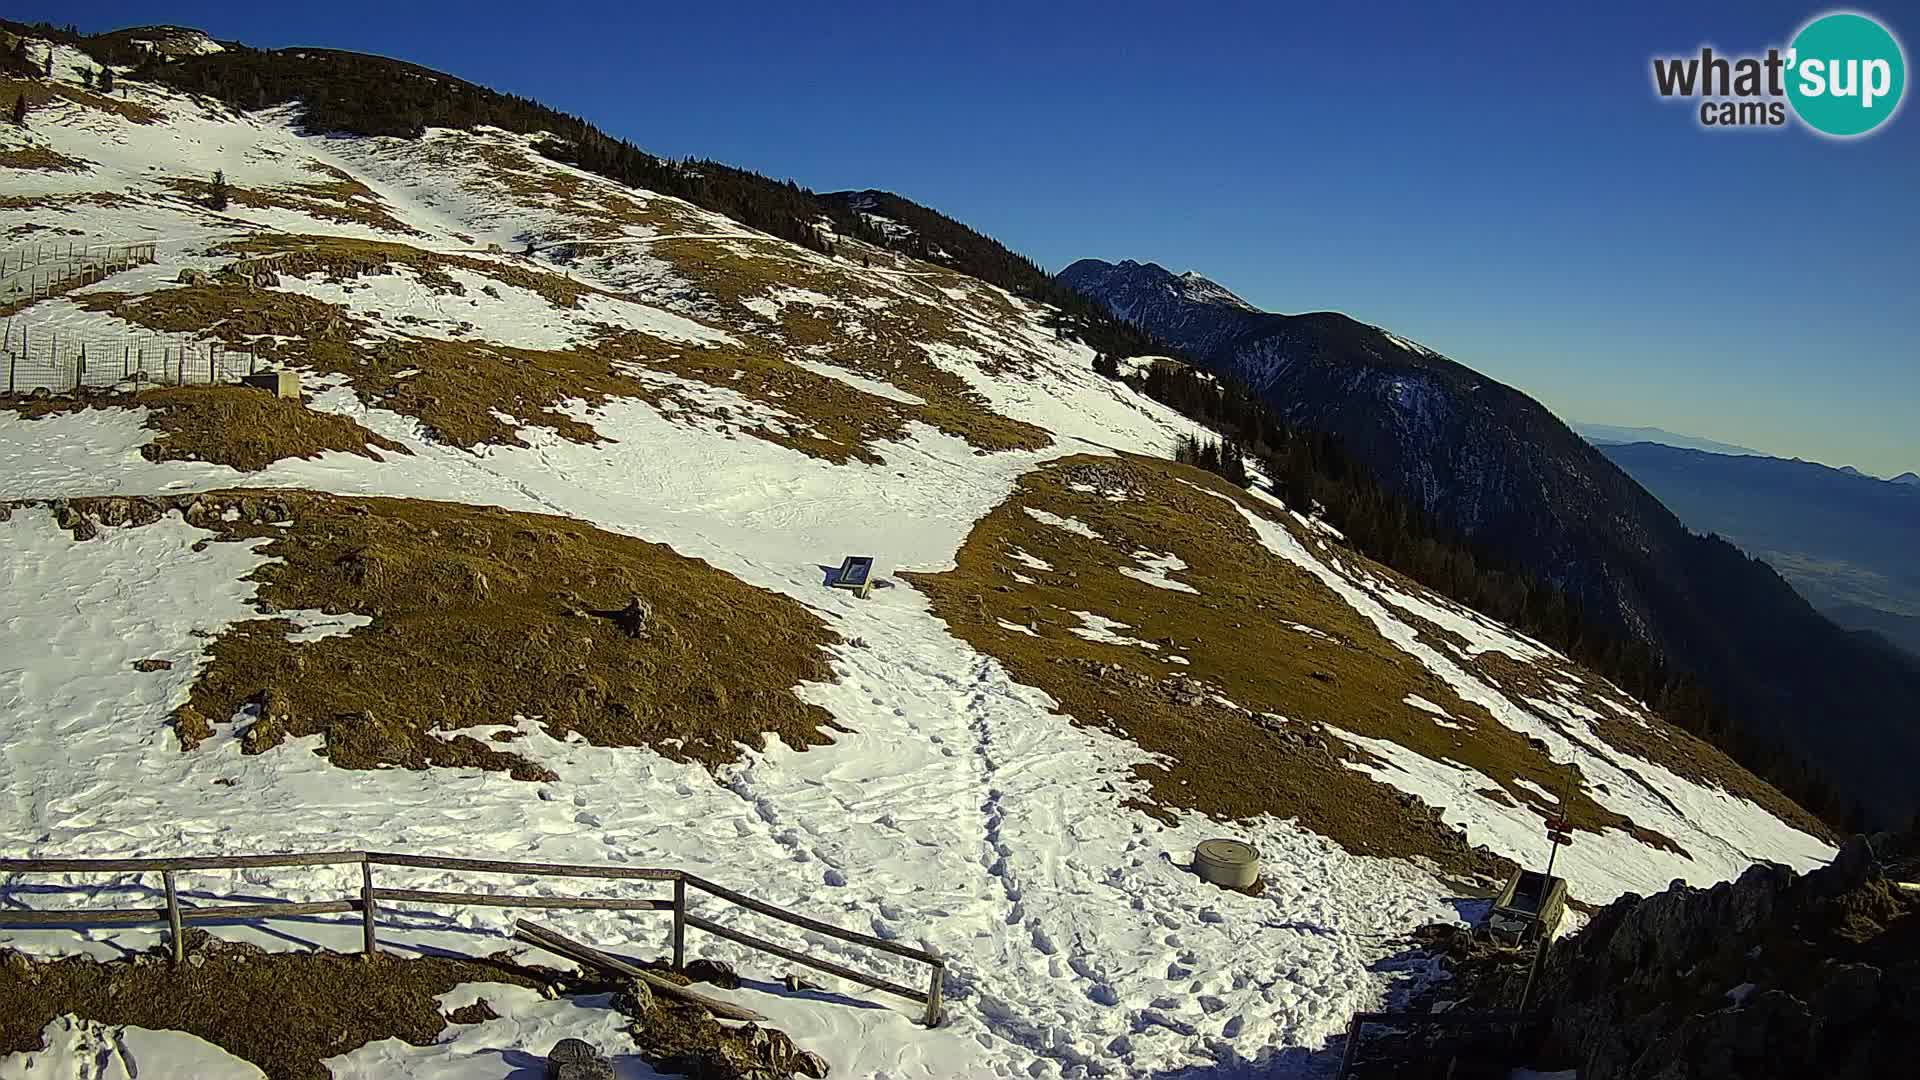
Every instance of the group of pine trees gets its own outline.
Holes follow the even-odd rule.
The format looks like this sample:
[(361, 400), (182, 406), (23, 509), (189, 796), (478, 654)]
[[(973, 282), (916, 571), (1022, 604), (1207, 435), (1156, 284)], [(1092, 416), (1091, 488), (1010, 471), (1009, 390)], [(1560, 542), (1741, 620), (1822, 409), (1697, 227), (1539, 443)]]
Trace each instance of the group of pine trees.
[(1252, 486), (1253, 478), (1246, 466), (1245, 451), (1234, 439), (1205, 439), (1189, 435), (1181, 438), (1175, 450), (1175, 460), (1215, 473), (1230, 482), (1243, 488)]

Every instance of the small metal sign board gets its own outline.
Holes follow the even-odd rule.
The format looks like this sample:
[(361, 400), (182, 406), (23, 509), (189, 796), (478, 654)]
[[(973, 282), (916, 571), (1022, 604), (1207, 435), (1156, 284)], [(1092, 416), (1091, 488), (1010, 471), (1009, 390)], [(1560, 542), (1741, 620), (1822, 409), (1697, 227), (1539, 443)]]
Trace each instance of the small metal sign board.
[(873, 587), (872, 580), (873, 557), (849, 556), (844, 560), (833, 581), (833, 587), (847, 589), (853, 591), (862, 598), (869, 596)]

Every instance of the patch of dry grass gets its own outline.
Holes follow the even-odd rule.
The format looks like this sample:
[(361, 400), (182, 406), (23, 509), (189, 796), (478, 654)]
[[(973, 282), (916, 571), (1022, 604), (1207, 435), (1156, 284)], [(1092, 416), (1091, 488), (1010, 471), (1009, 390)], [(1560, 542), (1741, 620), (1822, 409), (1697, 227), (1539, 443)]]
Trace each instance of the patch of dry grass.
[[(317, 219), (344, 224), (354, 224), (402, 235), (419, 235), (418, 231), (398, 219), (387, 204), (372, 190), (350, 178), (297, 184), (274, 188), (250, 188), (228, 184), (229, 204), (255, 209), (288, 209)], [(173, 177), (160, 182), (202, 207), (210, 205), (214, 187), (208, 179)]]
[(241, 944), (217, 943), (208, 948), (205, 932), (193, 931), (202, 964), (178, 969), (154, 954), (105, 963), (82, 957), (34, 961), (16, 952), (0, 953), (0, 1054), (40, 1050), (46, 1024), (67, 1013), (100, 1023), (189, 1032), (257, 1066), (275, 1080), (326, 1080), (331, 1074), (321, 1062), (379, 1039), (396, 1038), (418, 1046), (433, 1042), (446, 1025), (435, 998), (466, 982), (491, 982), (530, 986), (545, 985), (532, 973), (501, 962), (427, 957), (403, 959), (382, 955), (370, 958), (326, 953), (265, 953)]
[[(1684, 778), (1721, 789), (1758, 806), (1799, 830), (1835, 843), (1840, 839), (1831, 827), (1729, 757), (1723, 750), (1685, 731), (1650, 716), (1645, 723), (1620, 715), (1594, 685), (1596, 676), (1584, 675), (1579, 682), (1561, 675), (1552, 680), (1557, 664), (1549, 661), (1547, 666), (1522, 664), (1503, 654), (1488, 652), (1472, 659), (1471, 665), (1503, 687), (1548, 702), (1567, 695), (1566, 684), (1576, 685), (1578, 703), (1598, 716), (1589, 721), (1599, 738), (1616, 750), (1660, 766)], [(1629, 700), (1626, 693), (1610, 687), (1615, 698)]]
[(92, 393), (39, 400), (26, 395), (0, 395), (0, 407), (32, 420), (88, 408), (148, 408), (147, 426), (164, 434), (141, 449), (143, 456), (152, 461), (191, 460), (227, 465), (242, 471), (256, 471), (287, 457), (315, 458), (331, 450), (379, 460), (379, 452), (409, 454), (405, 447), (370, 432), (346, 417), (310, 410), (298, 401), (280, 399), (265, 391), (249, 387), (225, 386), (156, 387), (133, 393)]
[(28, 146), (0, 150), (0, 168), (27, 170), (66, 171), (85, 172), (91, 167), (91, 163), (79, 159), (68, 157), (43, 146)]
[(127, 100), (60, 83), (38, 78), (0, 77), (0, 99), (7, 101), (9, 109), (17, 96), (24, 95), (29, 105), (28, 125), (32, 127), (34, 120), (31, 111), (55, 101), (69, 102), (91, 110), (113, 114), (136, 123), (154, 124), (165, 120), (163, 113)]
[(321, 273), (330, 281), (342, 282), (370, 274), (390, 273), (397, 267), (408, 267), (428, 288), (454, 295), (465, 295), (464, 287), (447, 273), (448, 268), (458, 268), (539, 294), (555, 307), (575, 309), (588, 294), (614, 295), (566, 276), (499, 259), (485, 259), (454, 253), (432, 252), (405, 244), (348, 237), (272, 234), (251, 237), (222, 245), (219, 252), (264, 258), (277, 272), (299, 276)]
[(403, 446), (372, 433), (344, 416), (313, 411), (297, 401), (282, 399), (258, 388), (229, 386), (192, 386), (147, 390), (133, 397), (132, 404), (154, 410), (147, 423), (164, 434), (141, 449), (143, 456), (152, 461), (187, 460), (224, 464), (243, 471), (257, 471), (288, 457), (316, 458), (331, 450), (379, 460), (379, 452), (410, 454)]
[[(598, 340), (568, 349), (545, 350), (397, 335), (369, 342), (367, 324), (343, 307), (294, 293), (217, 280), (138, 296), (109, 292), (90, 292), (76, 299), (83, 306), (162, 332), (193, 332), (254, 350), (267, 359), (345, 377), (365, 400), (418, 419), (440, 440), (463, 447), (524, 442), (518, 429), (498, 416), (500, 412), (582, 443), (599, 440), (591, 425), (556, 410), (575, 399), (593, 406), (628, 397), (720, 419), (744, 433), (834, 462), (878, 460), (873, 443), (904, 437), (909, 420), (920, 419), (987, 449), (1045, 445), (1039, 430), (995, 415), (952, 384), (925, 405), (901, 404), (786, 362), (772, 341), (747, 335), (739, 345), (697, 349), (632, 331), (600, 326)], [(429, 284), (458, 287), (445, 268), (457, 266), (541, 293), (558, 306), (572, 306), (593, 290), (560, 275), (385, 242), (311, 237), (273, 237), (231, 245), (227, 253), (268, 260), (282, 274), (324, 273), (339, 280), (405, 265)], [(737, 392), (775, 414), (736, 415), (640, 373), (647, 369)]]
[(572, 219), (576, 230), (565, 239), (613, 239), (628, 236), (630, 226), (658, 235), (710, 230), (712, 226), (683, 204), (664, 198), (645, 199), (601, 178), (583, 176), (528, 152), (475, 137), (461, 147), (443, 147), (450, 164), (458, 160), (465, 187), (507, 196), (528, 209), (544, 213), (557, 212)]
[[(368, 615), (374, 622), (345, 635), (304, 643), (287, 642), (288, 622), (270, 618), (236, 624), (212, 642), (210, 662), (175, 721), (186, 745), (249, 706), (249, 749), (267, 750), (288, 736), (325, 735), (325, 755), (343, 767), (447, 765), (507, 770), (526, 780), (546, 777), (533, 763), (458, 732), (475, 726), (538, 723), (557, 739), (577, 733), (596, 745), (647, 746), (670, 758), (718, 765), (771, 734), (798, 748), (823, 743), (830, 716), (794, 695), (797, 684), (831, 678), (821, 647), (839, 640), (799, 604), (658, 545), (598, 530), (577, 520), (418, 500), (350, 499), (307, 493), (226, 493), (197, 497), (187, 517), (229, 540), (264, 537), (276, 561), (259, 569), (260, 598), (270, 610), (311, 609)], [(621, 613), (636, 596), (652, 607), (643, 628)], [(240, 507), (240, 521), (221, 520), (227, 506)]]
[[(861, 376), (885, 382), (922, 399), (917, 418), (986, 452), (1050, 446), (1051, 437), (1038, 427), (1000, 415), (966, 380), (933, 362), (922, 345), (938, 342), (976, 350), (980, 344), (961, 332), (954, 309), (872, 289), (844, 269), (804, 257), (777, 240), (672, 238), (653, 244), (653, 253), (672, 260), (674, 272), (700, 290), (716, 307), (722, 320), (735, 334), (760, 337), (768, 354), (796, 350)], [(777, 328), (770, 331), (764, 318), (746, 304), (787, 289), (802, 289), (831, 297), (846, 307), (832, 308), (791, 301), (781, 306)], [(1002, 365), (988, 357), (983, 370), (1005, 371), (1012, 357)], [(885, 302), (884, 306), (858, 304), (862, 298)]]
[[(475, 1003), (442, 1015), (438, 999), (461, 985), (478, 983), (525, 987), (564, 996), (614, 994), (642, 1058), (661, 1071), (712, 1080), (745, 1080), (766, 1076), (766, 1042), (791, 1045), (783, 1033), (720, 1025), (702, 1009), (658, 995), (644, 1005), (621, 993), (625, 988), (593, 973), (572, 973), (514, 963), (500, 957), (476, 960), (437, 956), (398, 957), (264, 951), (251, 944), (223, 941), (196, 927), (186, 930), (187, 948), (197, 963), (177, 969), (158, 951), (104, 963), (79, 956), (47, 961), (12, 951), (0, 952), (0, 1055), (41, 1050), (47, 1024), (66, 1013), (103, 1024), (188, 1032), (258, 1067), (273, 1080), (328, 1080), (326, 1060), (390, 1037), (421, 1047), (441, 1039), (449, 1026), (483, 1023), (499, 1016), (482, 985)], [(640, 962), (658, 977), (685, 985), (689, 979), (656, 963)]]
[[(1474, 768), (1500, 784), (1504, 798), (1547, 816), (1561, 808), (1517, 782), (1524, 779), (1559, 795), (1576, 829), (1632, 828), (1648, 842), (1672, 844), (1593, 802), (1576, 767), (1554, 763), (1478, 706), (1468, 703), (1310, 574), (1267, 550), (1230, 504), (1187, 485), (1218, 492), (1260, 514), (1265, 508), (1209, 474), (1161, 460), (1065, 458), (1024, 478), (1012, 498), (977, 524), (950, 573), (905, 575), (932, 594), (935, 612), (974, 647), (999, 658), (1018, 679), (1049, 692), (1076, 721), (1121, 733), (1167, 762), (1138, 769), (1157, 803), (1236, 820), (1268, 813), (1293, 818), (1357, 854), (1428, 857), (1452, 873), (1498, 874), (1505, 862), (1468, 846), (1430, 809), (1345, 764), (1370, 760), (1343, 732), (1396, 742), (1425, 756)], [(1172, 592), (1120, 574), (1139, 550), (1174, 553), (1190, 568), (1173, 574), (1199, 593)], [(1122, 634), (1159, 645), (1158, 650), (1089, 641), (1074, 634), (1084, 610), (1129, 624)], [(1432, 716), (1403, 703), (1411, 693), (1441, 706), (1469, 730), (1439, 728)], [(1093, 540), (1032, 518), (1027, 508), (1080, 520), (1101, 536)], [(1122, 502), (1070, 488), (1075, 481), (1131, 492)], [(1033, 570), (1009, 558), (1016, 549), (1052, 564), (1052, 571)], [(1186, 667), (1163, 661), (1169, 654), (1188, 657)], [(1295, 623), (1319, 629), (1324, 638), (1296, 630)]]

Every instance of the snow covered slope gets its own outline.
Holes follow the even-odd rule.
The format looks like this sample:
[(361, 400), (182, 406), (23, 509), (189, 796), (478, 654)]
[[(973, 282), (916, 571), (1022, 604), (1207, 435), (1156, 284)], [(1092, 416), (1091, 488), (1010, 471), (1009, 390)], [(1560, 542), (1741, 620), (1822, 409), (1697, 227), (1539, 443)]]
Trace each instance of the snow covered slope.
[[(1093, 351), (1047, 330), (1042, 310), (976, 280), (851, 242), (824, 257), (695, 207), (547, 161), (509, 132), (432, 130), (419, 140), (304, 135), (290, 109), (246, 115), (128, 81), (107, 100), (68, 80), (0, 150), (60, 167), (8, 167), (0, 221), (9, 241), (155, 242), (158, 261), (11, 312), (7, 339), (244, 347), (303, 371), (310, 406), (251, 420), (255, 391), (168, 391), (0, 406), (0, 786), (10, 851), (66, 857), (355, 848), (682, 867), (783, 906), (948, 955), (949, 1023), (930, 1033), (883, 996), (785, 993), (771, 960), (696, 934), (693, 946), (756, 977), (735, 993), (848, 1076), (1145, 1075), (1224, 1062), (1314, 1071), (1324, 1041), (1420, 965), (1401, 937), (1420, 923), (1458, 918), (1465, 891), (1513, 861), (1540, 861), (1542, 818), (1565, 809), (1581, 832), (1560, 861), (1581, 900), (1729, 878), (1758, 858), (1811, 866), (1832, 851), (1786, 800), (1565, 659), (1352, 554), (1324, 525), (1165, 459), (1192, 423), (1092, 371)], [(480, 954), (504, 948), (511, 915), (421, 909), (396, 916), (394, 942)], [(1249, 839), (1266, 861), (1257, 897), (1211, 889), (1185, 870), (1196, 842), (1218, 834)], [(189, 896), (339, 896), (344, 874), (183, 875)], [(338, 1064), (337, 1075), (456, 1075), (457, 1055), (374, 1044)], [(9, 932), (8, 944), (38, 952), (112, 952), (158, 940), (147, 930)], [(586, 939), (650, 952), (662, 931), (645, 917), (592, 911), (557, 920)], [(97, 878), (4, 885), (8, 903), (54, 907), (145, 887)], [(221, 929), (273, 948), (355, 943), (355, 924)], [(845, 554), (875, 555), (882, 586), (866, 601), (822, 585)], [(761, 923), (754, 930), (905, 981), (913, 969)], [(651, 632), (623, 636), (601, 617), (636, 594), (651, 606)], [(1257, 780), (1223, 788), (1187, 778), (1237, 771)], [(215, 169), (232, 185), (225, 210), (209, 205)], [(467, 887), (420, 870), (413, 888)], [(110, 1036), (69, 1024), (75, 1047)]]

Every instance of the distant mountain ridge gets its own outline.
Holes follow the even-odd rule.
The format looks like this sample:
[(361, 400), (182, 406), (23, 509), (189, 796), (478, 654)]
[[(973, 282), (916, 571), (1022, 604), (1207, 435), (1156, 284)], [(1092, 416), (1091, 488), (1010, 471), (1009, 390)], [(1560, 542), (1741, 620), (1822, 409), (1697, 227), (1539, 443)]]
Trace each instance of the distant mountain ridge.
[(1772, 564), (1816, 607), (1849, 629), (1874, 631), (1920, 656), (1920, 568), (1912, 557), (1920, 548), (1920, 487), (1808, 462), (1757, 455), (1729, 456), (1648, 443), (1603, 446), (1604, 453), (1657, 496), (1694, 530), (1721, 534)]
[(1150, 263), (1081, 260), (1058, 277), (1163, 344), (1249, 384), (1291, 423), (1336, 435), (1393, 490), (1433, 513), (1479, 545), (1572, 595), (1594, 616), (1651, 643), (1677, 667), (1699, 674), (1750, 735), (1777, 738), (1893, 816), (1904, 816), (1920, 806), (1910, 775), (1920, 760), (1920, 731), (1887, 718), (1920, 715), (1920, 666), (1892, 650), (1855, 638), (1818, 614), (1771, 568), (1717, 538), (1692, 535), (1672, 512), (1584, 439), (1527, 395), (1381, 328), (1332, 312), (1289, 315), (1243, 310), (1193, 288), (1192, 280)]
[(1702, 437), (1671, 432), (1657, 427), (1636, 427), (1569, 421), (1569, 427), (1589, 441), (1601, 446), (1636, 443), (1650, 443), (1727, 455), (1756, 455), (1762, 452), (1747, 447), (1725, 443)]

